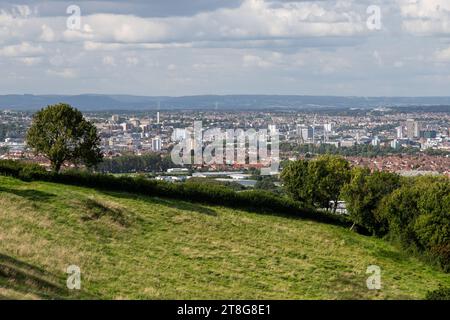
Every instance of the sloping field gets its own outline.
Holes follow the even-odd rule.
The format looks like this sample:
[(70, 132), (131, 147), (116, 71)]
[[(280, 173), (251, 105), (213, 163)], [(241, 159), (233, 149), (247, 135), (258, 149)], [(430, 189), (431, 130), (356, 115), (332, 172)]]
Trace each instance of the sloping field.
[[(173, 200), (136, 196), (124, 193), (107, 193), (84, 188), (41, 182), (26, 183), (12, 178), (0, 177), (0, 298), (53, 299), (57, 298), (132, 299), (423, 299), (427, 291), (438, 288), (439, 284), (450, 286), (450, 276), (406, 254), (384, 241), (359, 235), (341, 227), (279, 216), (271, 216), (214, 206), (208, 206)], [(381, 269), (382, 290), (368, 290), (366, 286), (366, 270), (369, 265), (378, 265)], [(71, 264), (81, 268), (81, 290), (69, 291), (66, 286), (66, 270)]]

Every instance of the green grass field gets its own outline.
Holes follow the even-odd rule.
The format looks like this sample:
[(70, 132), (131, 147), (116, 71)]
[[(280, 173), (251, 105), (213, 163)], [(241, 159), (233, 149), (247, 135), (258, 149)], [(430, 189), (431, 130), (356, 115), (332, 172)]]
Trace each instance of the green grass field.
[[(441, 284), (450, 286), (450, 276), (406, 254), (383, 240), (361, 236), (341, 227), (279, 216), (264, 215), (220, 207), (202, 205), (179, 201), (130, 195), (125, 193), (107, 193), (89, 189), (42, 182), (27, 183), (12, 178), (0, 177), (0, 299), (69, 299), (90, 298), (99, 299), (422, 299), (428, 290), (436, 289)], [(66, 268), (70, 265), (79, 265), (82, 273), (82, 286), (80, 291), (69, 291), (66, 286)], [(373, 264), (380, 266), (382, 271), (382, 290), (368, 290), (366, 286), (366, 268)]]

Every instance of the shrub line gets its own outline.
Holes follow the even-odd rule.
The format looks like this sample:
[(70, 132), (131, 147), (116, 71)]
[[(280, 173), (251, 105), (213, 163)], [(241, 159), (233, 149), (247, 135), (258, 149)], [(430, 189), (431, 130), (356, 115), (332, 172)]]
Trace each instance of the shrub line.
[(260, 213), (268, 213), (311, 220), (331, 224), (343, 226), (349, 226), (348, 220), (344, 217), (319, 211), (305, 206), (300, 202), (265, 191), (260, 190), (237, 192), (226, 187), (201, 183), (178, 184), (161, 181), (151, 180), (141, 177), (116, 177), (112, 175), (75, 170), (68, 170), (60, 173), (50, 172), (38, 165), (3, 159), (0, 163), (0, 175), (9, 176), (25, 181), (44, 181), (110, 191), (124, 192), (147, 196), (156, 196), (175, 199), (250, 210)]

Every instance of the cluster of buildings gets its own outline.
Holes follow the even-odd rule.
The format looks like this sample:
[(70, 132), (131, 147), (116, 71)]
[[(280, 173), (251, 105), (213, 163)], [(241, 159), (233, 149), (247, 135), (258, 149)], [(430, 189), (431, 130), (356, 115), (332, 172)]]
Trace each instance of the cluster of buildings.
[(411, 176), (429, 174), (442, 174), (450, 176), (450, 157), (446, 157), (432, 156), (424, 154), (420, 154), (418, 155), (395, 155), (381, 156), (372, 158), (358, 157), (347, 157), (351, 164), (355, 166), (361, 166), (370, 168), (372, 170), (395, 172), (407, 176)]
[[(428, 123), (415, 119), (399, 120), (396, 122), (388, 122), (363, 119), (362, 121), (343, 119), (336, 117), (333, 122), (321, 124), (297, 124), (295, 131), (286, 131), (286, 140), (295, 142), (301, 144), (328, 144), (337, 147), (351, 147), (362, 144), (369, 144), (375, 147), (389, 147), (393, 149), (397, 149), (411, 147), (421, 150), (432, 149), (450, 151), (449, 127), (448, 122), (443, 125), (432, 123)], [(373, 125), (379, 123), (378, 127)]]
[(426, 149), (433, 148), (440, 149), (438, 148), (447, 149), (449, 144), (446, 144), (448, 136), (448, 130), (440, 132), (438, 127), (434, 126), (429, 126), (422, 122), (418, 120), (412, 119), (407, 119), (403, 124), (396, 128), (396, 137), (391, 144), (392, 147), (396, 148), (401, 145), (407, 144), (411, 141), (419, 141), (420, 143), (421, 149)]
[(158, 111), (154, 120), (152, 117), (129, 117), (122, 115), (114, 114), (109, 118), (102, 118), (97, 115), (90, 118), (95, 124), (102, 139), (102, 147), (105, 155), (110, 156), (120, 155), (126, 153), (141, 154), (147, 152), (161, 152), (163, 147), (161, 136), (165, 131), (160, 122), (160, 115)]
[(28, 129), (31, 124), (32, 118), (31, 113), (23, 112), (6, 111), (0, 111), (0, 158), (17, 159), (23, 158), (27, 152), (25, 141), (25, 136)]
[[(450, 153), (450, 113), (414, 112), (407, 113), (394, 110), (348, 110), (323, 112), (302, 111), (222, 111), (218, 110), (198, 111), (153, 111), (125, 112), (114, 114), (106, 112), (89, 112), (84, 115), (96, 125), (101, 138), (101, 146), (106, 157), (112, 157), (128, 154), (140, 155), (151, 152), (168, 154), (177, 143), (192, 137), (194, 129), (194, 121), (201, 121), (203, 138), (201, 148), (205, 148), (214, 141), (214, 135), (206, 135), (213, 129), (221, 130), (225, 132), (230, 129), (246, 131), (252, 129), (278, 133), (280, 143), (295, 145), (332, 145), (338, 148), (354, 147), (360, 145), (371, 145), (375, 147), (400, 150), (404, 148), (415, 149), (419, 152), (430, 149)], [(25, 140), (26, 129), (31, 125), (32, 113), (5, 111), (0, 113), (0, 158), (21, 159), (26, 158), (41, 161), (26, 148)], [(369, 165), (385, 170), (427, 170), (443, 172), (448, 165), (448, 157), (421, 157), (418, 164), (411, 160), (405, 165), (405, 157), (395, 156), (385, 156)], [(211, 165), (210, 170), (239, 170), (246, 169), (245, 165), (228, 161), (221, 165)], [(295, 148), (281, 155), (286, 159), (294, 159), (300, 156)], [(366, 160), (360, 157), (350, 160), (363, 164)], [(255, 157), (250, 150), (245, 157), (250, 158)], [(268, 163), (272, 159), (265, 159)]]

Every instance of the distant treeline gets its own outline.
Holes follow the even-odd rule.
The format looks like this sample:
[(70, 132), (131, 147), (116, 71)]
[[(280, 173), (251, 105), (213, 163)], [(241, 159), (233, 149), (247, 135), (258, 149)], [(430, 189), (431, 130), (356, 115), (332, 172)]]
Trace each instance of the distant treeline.
[(280, 152), (297, 152), (301, 154), (324, 154), (339, 155), (347, 157), (350, 156), (357, 156), (370, 158), (379, 156), (396, 155), (402, 154), (407, 155), (415, 155), (420, 153), (428, 155), (439, 156), (443, 156), (450, 155), (449, 151), (430, 149), (422, 151), (418, 148), (410, 147), (401, 147), (397, 149), (389, 147), (374, 146), (370, 144), (360, 144), (349, 147), (337, 147), (331, 144), (322, 144), (318, 145), (308, 144), (300, 144), (282, 143), (280, 146)]
[(450, 105), (442, 105), (426, 106), (422, 106), (418, 105), (420, 106), (404, 106), (394, 107), (393, 109), (397, 112), (407, 113), (418, 112), (423, 112), (444, 113), (450, 113)]
[(158, 153), (148, 153), (150, 154), (139, 155), (141, 156), (133, 155), (125, 155), (117, 157), (111, 158), (105, 158), (102, 163), (98, 164), (95, 170), (101, 173), (127, 173), (146, 172), (144, 173), (153, 172), (159, 172), (166, 171), (167, 169), (175, 166), (171, 161), (170, 157), (165, 157)]

